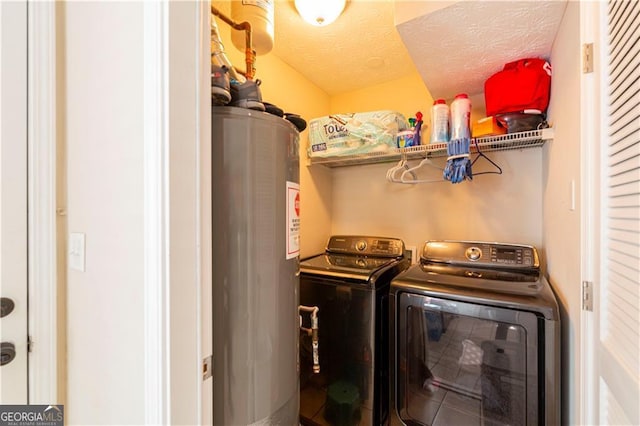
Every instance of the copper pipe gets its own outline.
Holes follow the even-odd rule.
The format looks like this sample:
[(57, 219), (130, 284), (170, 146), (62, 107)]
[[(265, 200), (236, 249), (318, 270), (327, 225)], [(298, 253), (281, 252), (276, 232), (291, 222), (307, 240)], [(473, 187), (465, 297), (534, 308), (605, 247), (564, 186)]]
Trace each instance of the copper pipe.
[(246, 72), (238, 71), (242, 74), (249, 80), (252, 80), (256, 72), (255, 63), (255, 58), (256, 54), (252, 46), (252, 30), (250, 22), (246, 21), (239, 23), (237, 23), (225, 15), (212, 5), (211, 6), (211, 12), (216, 16), (236, 30), (245, 31), (245, 54)]

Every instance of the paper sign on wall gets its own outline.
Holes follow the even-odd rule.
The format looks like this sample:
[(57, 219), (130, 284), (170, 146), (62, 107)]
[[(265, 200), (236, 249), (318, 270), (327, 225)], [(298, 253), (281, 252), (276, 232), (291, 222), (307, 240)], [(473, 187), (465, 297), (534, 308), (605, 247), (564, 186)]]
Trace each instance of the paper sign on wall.
[(296, 257), (299, 255), (300, 247), (300, 192), (298, 183), (287, 181), (286, 184), (287, 219), (286, 254), (286, 259), (291, 259)]

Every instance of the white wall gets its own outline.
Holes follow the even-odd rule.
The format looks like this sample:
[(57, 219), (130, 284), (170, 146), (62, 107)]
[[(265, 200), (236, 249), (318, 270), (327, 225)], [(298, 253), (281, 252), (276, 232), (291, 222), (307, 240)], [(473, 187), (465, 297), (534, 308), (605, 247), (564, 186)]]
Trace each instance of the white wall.
[(68, 369), (66, 419), (69, 424), (144, 424), (143, 313), (143, 144), (142, 102), (143, 70), (142, 3), (67, 2), (61, 5), (59, 59), (64, 62), (59, 91), (64, 100), (63, 110), (58, 113), (65, 133), (67, 188), (68, 231), (86, 234), (86, 271), (69, 270), (67, 284), (67, 357)]
[[(454, 185), (448, 182), (411, 185), (404, 185), (386, 182), (386, 170), (394, 164), (385, 164), (342, 168), (334, 170), (333, 207), (333, 233), (368, 234), (403, 238), (406, 245), (413, 245), (419, 249), (427, 239), (471, 239), (533, 244), (539, 247), (542, 241), (541, 195), (542, 155), (540, 147), (520, 151), (487, 153), (503, 170), (503, 174), (478, 176), (472, 181)], [(442, 173), (435, 169), (424, 175), (440, 179)], [(438, 164), (443, 164), (445, 159), (437, 159)]]
[[(579, 417), (579, 406), (582, 390), (580, 378), (581, 258), (580, 213), (580, 162), (581, 158), (580, 141), (580, 74), (581, 70), (580, 57), (580, 2), (569, 1), (553, 47), (551, 61), (553, 72), (549, 115), (555, 129), (554, 141), (544, 147), (544, 159), (544, 254), (547, 260), (549, 280), (556, 292), (561, 309), (562, 321), (562, 375), (563, 395), (562, 408), (564, 424), (577, 424)], [(575, 210), (571, 204), (571, 182), (575, 182)]]

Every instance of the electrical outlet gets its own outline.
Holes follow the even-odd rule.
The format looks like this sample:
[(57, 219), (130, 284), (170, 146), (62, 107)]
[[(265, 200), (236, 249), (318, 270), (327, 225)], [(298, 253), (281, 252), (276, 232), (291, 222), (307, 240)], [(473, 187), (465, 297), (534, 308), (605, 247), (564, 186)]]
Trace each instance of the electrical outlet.
[(406, 246), (406, 250), (409, 250), (411, 253), (411, 263), (413, 264), (417, 263), (417, 250), (416, 246)]

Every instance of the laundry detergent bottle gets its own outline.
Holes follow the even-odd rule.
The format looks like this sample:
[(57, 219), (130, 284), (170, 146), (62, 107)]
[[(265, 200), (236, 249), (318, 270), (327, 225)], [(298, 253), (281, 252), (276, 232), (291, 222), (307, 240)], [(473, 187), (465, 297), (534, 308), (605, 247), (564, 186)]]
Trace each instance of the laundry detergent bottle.
[(455, 96), (455, 98), (451, 105), (451, 139), (459, 140), (460, 139), (470, 139), (471, 137), (470, 125), (471, 107), (471, 102), (467, 94), (462, 93)]
[(431, 126), (430, 143), (447, 143), (450, 139), (450, 110), (444, 99), (435, 100), (431, 110)]

